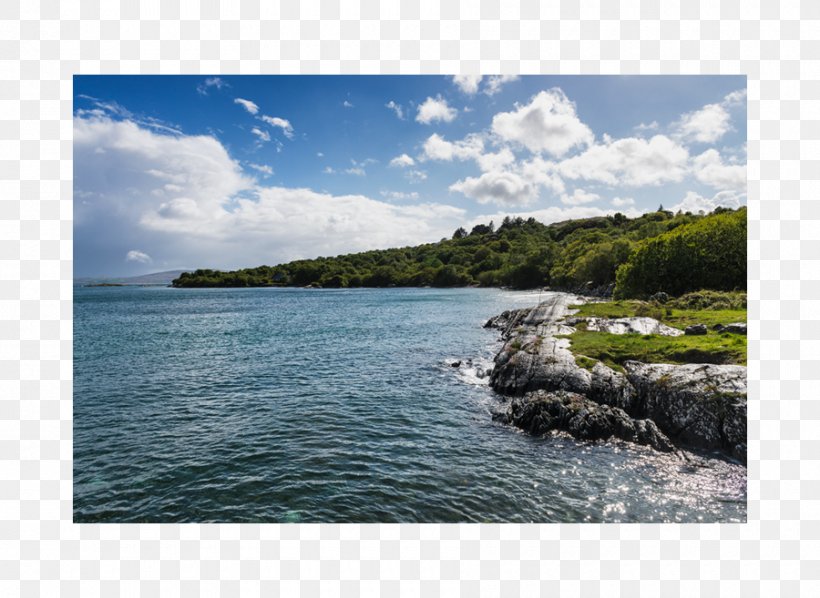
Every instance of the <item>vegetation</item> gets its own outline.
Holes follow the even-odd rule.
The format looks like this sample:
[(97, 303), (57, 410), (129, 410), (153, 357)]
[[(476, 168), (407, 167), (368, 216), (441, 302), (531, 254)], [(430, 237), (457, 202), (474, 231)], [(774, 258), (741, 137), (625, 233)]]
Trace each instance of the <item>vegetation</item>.
[(667, 325), (681, 329), (694, 324), (705, 324), (708, 329), (707, 335), (687, 335), (674, 337), (655, 335), (625, 334), (621, 335), (589, 331), (580, 325), (575, 333), (566, 337), (571, 339), (571, 349), (579, 366), (591, 369), (598, 360), (621, 372), (624, 361), (634, 360), (650, 363), (686, 363), (747, 364), (747, 336), (723, 332), (719, 333), (713, 329), (715, 325), (746, 321), (746, 294), (742, 292), (723, 292), (699, 291), (684, 295), (666, 303), (625, 300), (571, 306), (579, 311), (575, 316), (613, 318), (644, 316), (654, 317)]
[[(726, 217), (743, 223), (742, 278), (745, 286), (745, 209), (718, 215), (718, 232), (710, 233), (716, 215), (675, 214), (661, 210), (631, 219), (619, 213), (613, 216), (589, 218), (544, 225), (534, 219), (506, 218), (497, 229), (493, 223), (477, 225), (470, 231), (458, 228), (451, 238), (424, 245), (297, 261), (275, 266), (263, 266), (229, 272), (204, 269), (182, 274), (171, 283), (178, 287), (257, 286), (370, 287), (403, 286), (505, 286), (515, 288), (533, 288), (547, 285), (576, 289), (612, 285), (618, 276), (625, 286), (624, 297), (633, 292), (642, 296), (651, 285), (640, 284), (651, 261), (645, 255), (650, 243), (660, 240), (662, 249), (673, 243), (662, 240), (675, 233), (687, 240), (709, 237), (708, 250), (723, 254), (730, 239), (721, 239), (726, 227), (721, 224)], [(724, 272), (714, 284), (696, 284), (697, 277), (689, 275), (686, 290), (701, 288), (725, 288), (725, 280), (740, 279)], [(665, 259), (675, 261), (673, 249), (664, 249)], [(687, 269), (691, 267), (691, 258), (684, 256)], [(679, 284), (663, 291), (678, 292)], [(696, 226), (695, 233), (680, 233)]]
[(625, 263), (618, 267), (616, 278), (616, 297), (644, 297), (660, 291), (674, 295), (678, 295), (700, 288), (720, 290), (743, 289), (746, 284), (746, 247), (747, 231), (746, 208), (735, 211), (722, 211), (691, 224), (661, 234), (640, 244)]
[(571, 335), (571, 349), (579, 366), (589, 368), (590, 360), (599, 361), (618, 371), (623, 371), (622, 365), (629, 360), (635, 360), (647, 363), (705, 363), (746, 365), (746, 337), (742, 335), (710, 332), (702, 336), (683, 336), (673, 337), (657, 335), (615, 334), (579, 330)]

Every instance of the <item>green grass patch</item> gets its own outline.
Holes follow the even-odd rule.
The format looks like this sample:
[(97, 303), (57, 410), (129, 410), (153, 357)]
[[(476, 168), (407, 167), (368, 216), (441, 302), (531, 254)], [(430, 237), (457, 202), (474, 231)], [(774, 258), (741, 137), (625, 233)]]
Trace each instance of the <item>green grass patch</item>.
[(571, 340), (570, 350), (576, 355), (576, 363), (582, 367), (587, 367), (590, 362), (600, 361), (618, 371), (623, 371), (621, 366), (628, 360), (635, 360), (647, 363), (705, 363), (746, 365), (746, 336), (726, 333), (718, 334), (712, 332), (702, 336), (685, 336), (671, 337), (656, 335), (645, 335), (629, 334), (619, 335), (602, 332), (579, 331), (565, 337)]
[(702, 323), (711, 329), (716, 324), (727, 324), (737, 322), (746, 322), (747, 314), (746, 309), (682, 309), (670, 306), (674, 303), (663, 305), (633, 300), (621, 300), (617, 301), (576, 305), (571, 307), (579, 310), (576, 316), (583, 317), (617, 318), (634, 317), (651, 317), (675, 328), (683, 329), (691, 325)]

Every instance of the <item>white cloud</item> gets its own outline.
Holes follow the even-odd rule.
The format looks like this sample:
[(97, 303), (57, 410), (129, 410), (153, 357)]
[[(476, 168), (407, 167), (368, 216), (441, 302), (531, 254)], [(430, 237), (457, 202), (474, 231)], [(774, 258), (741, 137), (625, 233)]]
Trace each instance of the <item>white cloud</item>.
[(217, 90), (221, 90), (224, 87), (230, 87), (224, 80), (219, 77), (211, 77), (205, 79), (201, 84), (197, 86), (197, 91), (202, 95), (208, 95), (208, 92), (211, 87), (215, 87)]
[(600, 196), (598, 194), (587, 192), (580, 188), (576, 188), (572, 195), (563, 194), (561, 197), (561, 202), (567, 205), (573, 205), (571, 206), (581, 205), (594, 202), (600, 200)]
[[(277, 263), (294, 259), (437, 241), (465, 222), (465, 210), (441, 204), (395, 205), (358, 195), (333, 195), (312, 190), (262, 186), (249, 177), (216, 139), (206, 136), (172, 136), (149, 131), (133, 123), (100, 118), (74, 118), (75, 187), (86, 203), (75, 205), (75, 263), (79, 275), (117, 271), (129, 251), (148, 251), (155, 263), (175, 267), (208, 267), (224, 269)], [(158, 185), (176, 184), (181, 190), (171, 200), (151, 194)], [(104, 147), (106, 154), (93, 154), (96, 147)]]
[(579, 120), (575, 110), (575, 106), (560, 89), (555, 88), (548, 91), (541, 91), (531, 99), (530, 103), (522, 106), (517, 104), (514, 112), (502, 112), (495, 115), (492, 121), (492, 130), (500, 139), (520, 144), (534, 153), (546, 152), (557, 157), (561, 157), (572, 149), (593, 144), (594, 136), (590, 128)]
[(137, 250), (129, 250), (126, 255), (125, 260), (131, 262), (136, 262), (146, 264), (152, 262), (152, 258), (147, 254), (141, 251)]
[(413, 169), (405, 172), (404, 177), (412, 183), (419, 183), (427, 179), (427, 172), (417, 169)]
[(317, 152), (317, 157), (324, 157), (324, 154), (321, 152)]
[(267, 176), (273, 175), (273, 169), (268, 165), (262, 165), (254, 163), (249, 163), (248, 166), (253, 169)]
[(518, 79), (518, 75), (495, 75), (488, 77), (483, 93), (489, 96), (491, 96), (499, 92), (505, 83), (514, 81)]
[(446, 140), (438, 134), (432, 134), (425, 142), (423, 146), (423, 157), (430, 160), (451, 161), (454, 159), (463, 160), (475, 158), (481, 155), (484, 147), (483, 141), (476, 135), (471, 135), (460, 141), (454, 142), (450, 142)]
[(614, 197), (611, 202), (613, 206), (618, 207), (623, 207), (632, 206), (636, 203), (633, 198), (626, 198)]
[(474, 156), (481, 170), (484, 172), (496, 170), (500, 170), (507, 166), (512, 165), (515, 161), (515, 155), (507, 148), (503, 148), (499, 151), (494, 153), (485, 153)]
[(381, 190), (380, 192), (381, 196), (389, 200), (405, 200), (409, 199), (414, 200), (418, 199), (419, 195), (417, 192), (405, 192), (395, 191)]
[(346, 174), (351, 174), (357, 176), (365, 176), (366, 172), (363, 168), (358, 166), (354, 166), (345, 170)]
[(328, 174), (335, 174), (336, 171), (331, 167), (330, 166), (326, 166), (323, 171), (323, 173)]
[(436, 121), (451, 122), (456, 118), (458, 111), (454, 108), (450, 107), (445, 99), (439, 95), (435, 98), (429, 97), (418, 108), (418, 113), (416, 117), (416, 121), (424, 124), (430, 124)]
[(405, 118), (402, 106), (391, 100), (384, 106), (390, 109), (395, 113), (398, 118), (403, 120)]
[(473, 95), (478, 92), (479, 85), (482, 79), (481, 75), (464, 74), (462, 75), (457, 75), (453, 76), (453, 83), (463, 92), (469, 95)]
[(400, 167), (402, 168), (415, 165), (415, 162), (412, 157), (411, 157), (405, 153), (392, 159), (389, 164), (392, 167)]
[(469, 177), (458, 181), (450, 186), (450, 190), (459, 192), (481, 203), (494, 203), (504, 206), (522, 206), (533, 202), (538, 196), (538, 186), (513, 172), (503, 171), (484, 172), (480, 177)]
[(747, 89), (740, 89), (730, 93), (725, 96), (723, 101), (724, 105), (729, 106), (733, 106), (742, 104), (746, 100), (747, 94)]
[(351, 108), (355, 106), (350, 102), (347, 100), (346, 99), (343, 103), (343, 106), (346, 108)]
[(724, 164), (720, 154), (715, 149), (709, 149), (694, 158), (692, 162), (693, 174), (698, 181), (720, 190), (732, 190), (745, 193), (746, 187), (746, 165), (734, 164)]
[(234, 103), (242, 105), (249, 113), (254, 115), (258, 113), (259, 108), (254, 102), (241, 98), (235, 98)]
[(683, 140), (704, 143), (714, 143), (730, 130), (730, 116), (727, 110), (721, 104), (709, 104), (698, 110), (682, 115), (679, 121), (673, 125), (676, 132), (676, 136)]
[(259, 118), (271, 126), (281, 128), (283, 131), (283, 133), (287, 138), (292, 139), (294, 135), (293, 128), (291, 124), (288, 120), (278, 117), (271, 117), (267, 115), (263, 115)]
[(251, 133), (257, 136), (261, 142), (269, 142), (271, 139), (270, 134), (266, 131), (264, 131), (256, 127), (251, 128)]
[(655, 131), (659, 129), (659, 124), (657, 121), (653, 121), (647, 124), (643, 122), (633, 128), (636, 130), (639, 131)]
[(708, 213), (719, 207), (738, 208), (742, 203), (740, 194), (730, 191), (721, 191), (711, 198), (704, 197), (693, 191), (689, 191), (680, 203), (675, 205), (670, 208), (673, 212), (679, 211), (697, 213), (701, 211)]
[(594, 145), (579, 155), (566, 159), (558, 164), (557, 169), (564, 176), (573, 180), (580, 179), (597, 181), (612, 185), (642, 186), (681, 181), (687, 173), (689, 155), (686, 149), (664, 135), (657, 135), (648, 140), (634, 137), (615, 140), (605, 137), (603, 144)]

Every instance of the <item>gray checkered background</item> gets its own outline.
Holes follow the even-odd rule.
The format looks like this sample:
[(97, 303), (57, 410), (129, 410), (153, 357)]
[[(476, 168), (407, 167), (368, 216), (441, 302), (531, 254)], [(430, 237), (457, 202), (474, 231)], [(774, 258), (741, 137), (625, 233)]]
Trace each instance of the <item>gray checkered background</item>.
[[(90, 1), (6, 2), (0, 2), (0, 581), (0, 596), (231, 595), (399, 595), (445, 596), (582, 595), (820, 596), (820, 107), (820, 1), (737, 0), (609, 2), (527, 2), (525, 6), (490, 2), (347, 2), (316, 1), (203, 3)], [(736, 525), (74, 525), (72, 517), (72, 75), (103, 73), (300, 73), (748, 74), (749, 278), (749, 523)]]

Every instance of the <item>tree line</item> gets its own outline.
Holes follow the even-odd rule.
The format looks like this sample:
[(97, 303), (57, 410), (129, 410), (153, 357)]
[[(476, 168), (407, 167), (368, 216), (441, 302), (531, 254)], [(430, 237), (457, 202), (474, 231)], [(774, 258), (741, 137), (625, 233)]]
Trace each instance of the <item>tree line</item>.
[(611, 216), (580, 219), (545, 225), (533, 219), (506, 217), (497, 228), (494, 223), (476, 225), (469, 231), (459, 227), (449, 239), (423, 245), (296, 261), (274, 266), (262, 266), (226, 272), (206, 268), (183, 274), (171, 283), (177, 287), (233, 287), (306, 286), (330, 288), (410, 286), (457, 287), (461, 286), (508, 287), (522, 289), (549, 286), (557, 288), (603, 287), (618, 282), (616, 292), (623, 296), (639, 297), (662, 290), (673, 295), (702, 288), (726, 289), (746, 287), (746, 210), (717, 209), (713, 214), (674, 213), (661, 209), (631, 219), (620, 213)]

